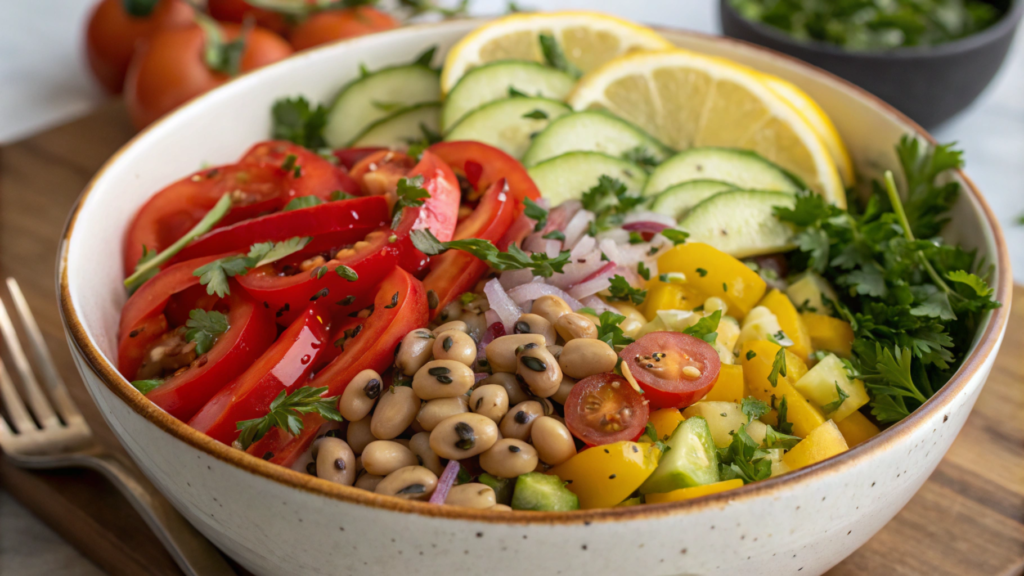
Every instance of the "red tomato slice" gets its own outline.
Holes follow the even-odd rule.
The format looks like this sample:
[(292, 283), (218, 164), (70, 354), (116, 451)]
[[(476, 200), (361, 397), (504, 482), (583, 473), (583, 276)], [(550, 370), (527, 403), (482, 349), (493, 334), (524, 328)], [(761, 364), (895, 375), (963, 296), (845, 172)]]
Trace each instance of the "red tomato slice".
[[(431, 320), (451, 302), (467, 291), (471, 290), (476, 283), (489, 269), (488, 265), (474, 256), (459, 250), (451, 250), (443, 254), (433, 257), (430, 262), (430, 271), (423, 281), (425, 289), (434, 291), (439, 303), (431, 312)], [(508, 230), (520, 209), (519, 202), (509, 196), (506, 181), (500, 178), (490, 186), (471, 215), (458, 224), (454, 234), (454, 239), (478, 238), (488, 240), (496, 244)]]
[(521, 203), (524, 198), (538, 200), (541, 196), (536, 186), (521, 163), (501, 150), (483, 143), (472, 141), (439, 142), (431, 146), (427, 150), (441, 159), (457, 174), (466, 178), (471, 187), (478, 192), (485, 190), (501, 178), (506, 179), (512, 196)]
[(578, 382), (572, 389), (565, 403), (565, 423), (572, 434), (590, 446), (594, 446), (622, 441), (633, 441), (641, 436), (648, 422), (649, 408), (644, 396), (638, 393), (623, 377), (610, 373), (603, 373), (588, 377)]
[[(717, 382), (721, 367), (719, 355), (710, 344), (696, 337), (676, 332), (661, 331), (649, 333), (625, 348), (619, 355), (644, 392), (653, 409), (668, 408), (683, 408), (692, 404), (704, 396)], [(683, 370), (688, 367), (695, 368), (700, 374), (692, 377), (684, 374)]]
[(371, 231), (386, 225), (390, 221), (387, 203), (382, 197), (367, 197), (330, 202), (315, 206), (271, 214), (214, 230), (196, 239), (183, 249), (171, 262), (176, 262), (210, 254), (238, 251), (247, 251), (253, 243), (285, 240), (295, 237), (313, 237), (300, 254), (313, 254), (350, 244), (362, 239)]
[(187, 421), (220, 390), (254, 363), (273, 342), (277, 334), (274, 322), (270, 313), (247, 296), (236, 282), (230, 281), (231, 293), (222, 302), (227, 308), (229, 330), (220, 336), (210, 351), (195, 361), (191, 367), (169, 379), (146, 395), (152, 402), (180, 420)]
[(282, 390), (289, 392), (305, 383), (315, 362), (330, 346), (328, 324), (330, 320), (326, 312), (326, 306), (313, 304), (280, 335), (274, 344), (239, 376), (213, 396), (189, 422), (190, 426), (229, 446), (238, 436), (237, 422), (262, 417), (268, 412), (271, 403)]
[(337, 158), (341, 165), (350, 170), (361, 160), (372, 154), (386, 149), (382, 147), (358, 147), (356, 148), (348, 148), (335, 150), (332, 154)]
[(255, 145), (247, 151), (239, 163), (256, 165), (280, 169), (286, 162), (289, 156), (296, 156), (291, 170), (282, 170), (286, 177), (286, 188), (282, 191), (286, 201), (299, 196), (315, 195), (327, 200), (332, 192), (340, 190), (355, 195), (358, 191), (358, 185), (349, 175), (346, 169), (335, 165), (315, 152), (291, 142), (283, 141), (266, 141)]

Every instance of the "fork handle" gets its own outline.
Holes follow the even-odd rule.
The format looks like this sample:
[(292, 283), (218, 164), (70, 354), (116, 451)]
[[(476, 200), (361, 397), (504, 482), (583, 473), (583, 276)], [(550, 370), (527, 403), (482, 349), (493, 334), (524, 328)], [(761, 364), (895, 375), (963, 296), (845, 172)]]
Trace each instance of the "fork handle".
[(190, 576), (231, 575), (236, 574), (215, 547), (186, 520), (150, 482), (139, 474), (131, 472), (112, 454), (102, 453), (81, 458), (77, 464), (98, 471), (110, 480), (124, 495), (153, 531), (184, 573)]

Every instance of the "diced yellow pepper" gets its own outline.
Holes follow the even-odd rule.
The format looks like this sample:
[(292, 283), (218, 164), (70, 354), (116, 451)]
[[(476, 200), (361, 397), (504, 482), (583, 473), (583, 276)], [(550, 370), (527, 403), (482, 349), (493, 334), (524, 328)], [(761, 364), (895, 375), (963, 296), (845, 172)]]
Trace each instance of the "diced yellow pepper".
[(675, 408), (666, 408), (657, 410), (650, 414), (649, 421), (654, 427), (658, 436), (657, 440), (664, 440), (674, 432), (676, 427), (685, 419), (679, 410)]
[(665, 493), (646, 494), (646, 502), (651, 504), (686, 500), (739, 488), (744, 485), (742, 480), (738, 478), (699, 486), (679, 489)]
[(880, 433), (880, 429), (863, 414), (858, 411), (849, 415), (840, 422), (837, 425), (847, 444), (851, 448), (863, 442)]
[(790, 470), (794, 470), (811, 465), (848, 450), (848, 445), (836, 424), (830, 420), (813, 430), (801, 441), (782, 457), (782, 461)]
[(746, 396), (743, 372), (742, 366), (737, 364), (733, 365), (722, 364), (718, 380), (713, 387), (705, 396), (701, 401), (722, 401), (739, 403)]
[(563, 463), (550, 469), (549, 473), (557, 475), (560, 479), (568, 483), (566, 487), (578, 496), (581, 509), (586, 509), (610, 507), (620, 503), (636, 490), (656, 469), (661, 453), (653, 444), (624, 441), (595, 447), (584, 450)]
[(690, 286), (686, 284), (664, 283), (654, 277), (646, 286), (648, 292), (644, 304), (644, 314), (648, 320), (653, 320), (658, 310), (692, 310), (704, 302), (705, 298)]
[[(694, 306), (711, 297), (721, 298), (728, 307), (728, 314), (740, 320), (749, 312), (764, 295), (767, 286), (762, 278), (739, 260), (704, 243), (692, 242), (676, 246), (658, 258), (658, 269), (660, 273), (681, 272), (686, 276), (685, 286), (702, 295)], [(647, 311), (649, 319), (653, 314), (649, 304)]]
[(787, 373), (785, 377), (779, 375), (774, 388), (768, 380), (779, 346), (767, 341), (752, 341), (744, 344), (739, 354), (747, 391), (756, 398), (777, 408), (784, 396), (787, 404), (787, 421), (793, 424), (793, 434), (803, 438), (826, 421), (820, 410), (813, 405), (792, 386), (807, 372), (806, 364), (795, 355), (786, 350)]
[(836, 354), (844, 358), (851, 358), (854, 335), (851, 325), (846, 321), (829, 316), (811, 312), (803, 312), (801, 317), (808, 331), (812, 346), (817, 350), (825, 350)]
[(806, 362), (812, 352), (812, 341), (807, 328), (788, 296), (777, 289), (772, 289), (758, 305), (766, 307), (775, 315), (783, 332), (793, 341), (793, 345), (787, 349)]

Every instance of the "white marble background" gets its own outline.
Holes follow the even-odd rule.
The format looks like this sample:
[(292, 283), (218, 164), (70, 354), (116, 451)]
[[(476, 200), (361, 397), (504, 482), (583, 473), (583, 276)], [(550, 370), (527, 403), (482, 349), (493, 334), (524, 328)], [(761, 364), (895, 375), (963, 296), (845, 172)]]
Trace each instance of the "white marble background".
[[(84, 23), (94, 0), (2, 0), (3, 16), (0, 20), (0, 143), (11, 143), (89, 112), (105, 98), (91, 82), (82, 55)], [(1011, 248), (1016, 280), (1024, 283), (1024, 228), (1015, 222), (1024, 214), (1024, 40), (1018, 38), (1004, 67), (992, 85), (971, 108), (933, 132), (940, 141), (957, 141), (966, 152), (967, 169), (1000, 217)], [(0, 490), (0, 574), (15, 576), (41, 575), (54, 576), (98, 574), (102, 573), (5, 493)], [(639, 21), (707, 32), (719, 32), (716, 0), (520, 0), (523, 8), (602, 10)], [(474, 15), (503, 13), (505, 0), (472, 0)]]

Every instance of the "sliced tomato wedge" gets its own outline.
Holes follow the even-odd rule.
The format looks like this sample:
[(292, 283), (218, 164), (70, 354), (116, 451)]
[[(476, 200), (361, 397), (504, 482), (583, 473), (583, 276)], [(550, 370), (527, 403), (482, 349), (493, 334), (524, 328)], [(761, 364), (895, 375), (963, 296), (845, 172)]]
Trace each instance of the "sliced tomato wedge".
[[(663, 331), (649, 333), (625, 348), (619, 355), (643, 390), (653, 409), (668, 408), (684, 408), (701, 399), (717, 382), (721, 368), (720, 358), (714, 348), (702, 339), (676, 332)], [(684, 372), (685, 367), (696, 370), (689, 370)]]
[(385, 150), (383, 147), (355, 147), (335, 150), (333, 153), (341, 165), (350, 170), (361, 160), (373, 153)]
[(479, 195), (500, 179), (506, 179), (512, 196), (521, 203), (526, 197), (536, 201), (541, 197), (540, 192), (521, 163), (501, 150), (483, 143), (472, 141), (452, 141), (437, 143), (431, 146), (427, 150), (438, 157), (449, 166), (456, 174), (465, 178), (473, 190)]
[(644, 396), (638, 393), (623, 377), (610, 373), (602, 373), (585, 378), (574, 385), (565, 403), (565, 423), (572, 434), (590, 447), (622, 441), (633, 441), (641, 436), (648, 422), (649, 408)]
[(315, 362), (330, 346), (328, 325), (330, 321), (325, 305), (313, 304), (279, 336), (272, 346), (240, 375), (213, 396), (189, 422), (190, 426), (229, 446), (239, 435), (238, 422), (264, 416), (268, 411), (271, 403), (282, 390), (289, 392), (305, 383)]
[(231, 293), (220, 302), (217, 307), (226, 309), (229, 329), (218, 337), (210, 351), (198, 358), (182, 371), (171, 377), (146, 395), (152, 402), (180, 420), (187, 421), (220, 390), (253, 364), (273, 342), (277, 334), (275, 324), (269, 312), (250, 298), (235, 281), (230, 281)]
[[(255, 144), (247, 151), (240, 161), (241, 164), (259, 166), (280, 169), (285, 176), (286, 187), (283, 192), (285, 202), (300, 196), (315, 195), (327, 200), (333, 191), (341, 191), (355, 195), (358, 191), (358, 185), (349, 175), (346, 168), (336, 165), (313, 151), (288, 141), (266, 141)], [(289, 162), (289, 156), (295, 156), (294, 162)], [(292, 169), (286, 169), (290, 163)]]

